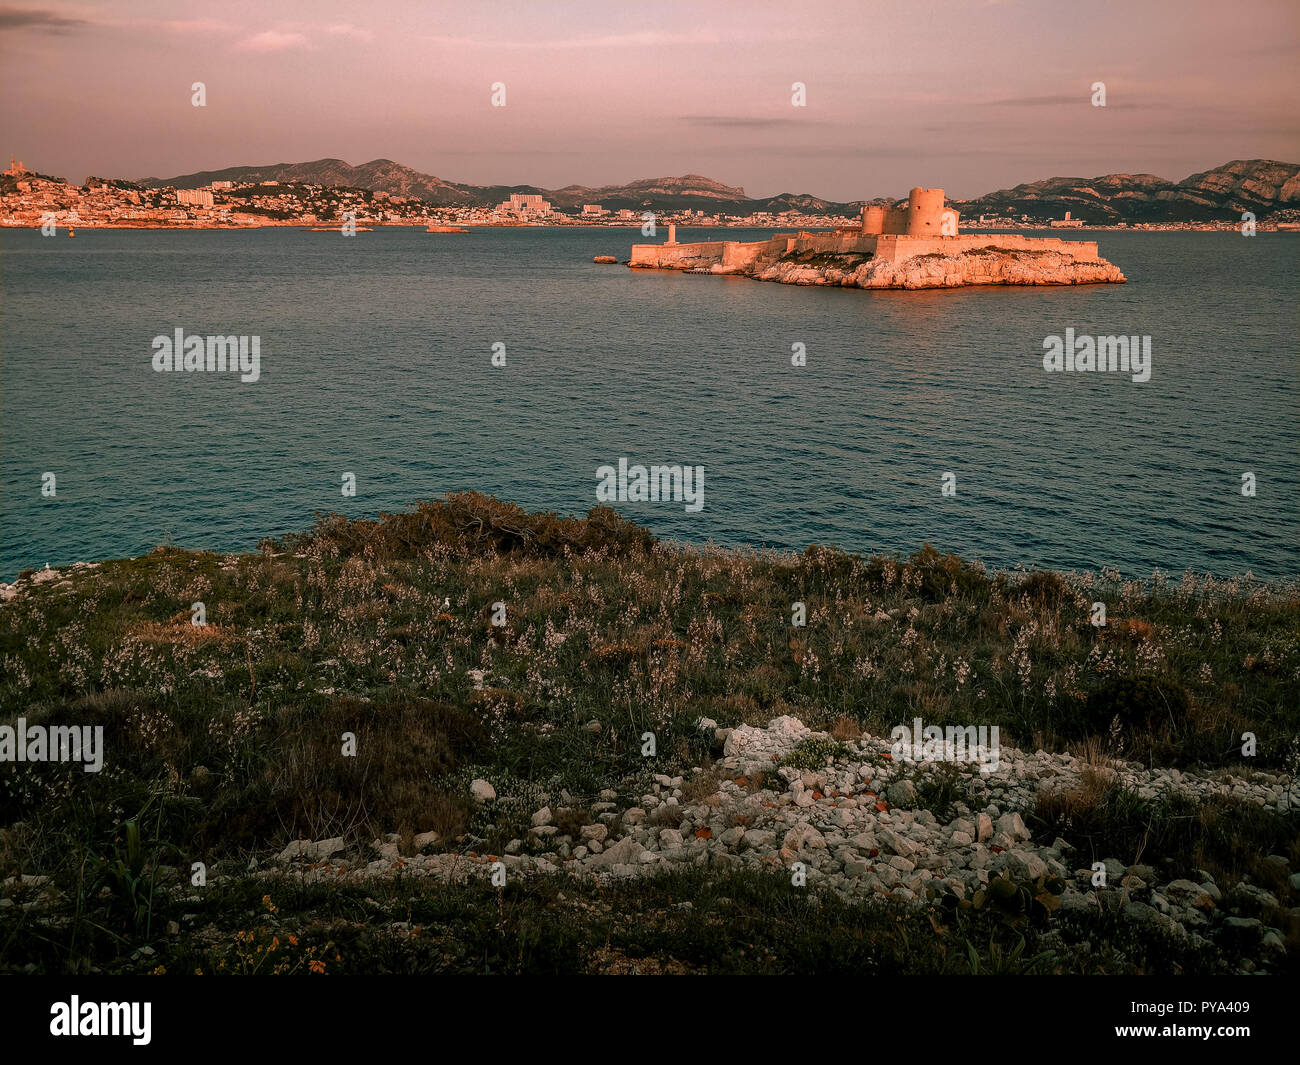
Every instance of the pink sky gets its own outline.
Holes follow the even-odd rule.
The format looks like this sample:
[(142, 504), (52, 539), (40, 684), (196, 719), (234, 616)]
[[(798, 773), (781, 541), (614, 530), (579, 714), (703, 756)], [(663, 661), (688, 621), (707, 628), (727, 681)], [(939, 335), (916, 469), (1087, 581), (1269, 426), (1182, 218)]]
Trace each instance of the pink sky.
[[(167, 176), (228, 166), (339, 157), (355, 164), (383, 156), (451, 181), (481, 184), (602, 185), (655, 176), (700, 173), (759, 195), (803, 191), (842, 200), (904, 194), (914, 184), (941, 186), (958, 198), (1054, 175), (1148, 172), (1176, 180), (1234, 158), (1300, 159), (1299, 75), (1300, 7), (1294, 0), (1059, 2), (710, 2), (397, 2), (389, 3), (148, 0), (75, 3), (35, 2), (0, 7), (0, 86), (5, 110), (0, 150), (33, 168), (80, 182), (87, 176)], [(191, 107), (191, 83), (206, 83), (207, 107)], [(507, 107), (489, 104), (493, 82), (506, 83)], [(1090, 86), (1106, 83), (1107, 107), (1092, 107)], [(807, 85), (807, 107), (791, 106), (791, 85)]]

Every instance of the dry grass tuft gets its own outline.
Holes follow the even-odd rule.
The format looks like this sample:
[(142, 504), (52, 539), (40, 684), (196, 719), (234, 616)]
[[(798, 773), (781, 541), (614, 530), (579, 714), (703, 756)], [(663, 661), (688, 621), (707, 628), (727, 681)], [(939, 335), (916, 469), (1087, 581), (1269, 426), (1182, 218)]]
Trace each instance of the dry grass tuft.
[(843, 742), (855, 742), (861, 739), (862, 732), (857, 722), (845, 715), (841, 715), (833, 724), (829, 732), (834, 739)]

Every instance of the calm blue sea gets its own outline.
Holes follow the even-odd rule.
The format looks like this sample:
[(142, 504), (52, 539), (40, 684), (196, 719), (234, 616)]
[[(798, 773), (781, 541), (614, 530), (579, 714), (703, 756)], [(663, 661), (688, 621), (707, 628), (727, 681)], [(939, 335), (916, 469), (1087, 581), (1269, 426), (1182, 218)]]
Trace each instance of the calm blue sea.
[[(595, 504), (596, 467), (619, 461), (704, 465), (705, 509), (689, 514), (681, 503), (624, 504), (619, 509), (667, 539), (801, 549), (814, 541), (862, 551), (912, 551), (926, 541), (1000, 567), (1119, 568), (1128, 576), (1162, 570), (1286, 577), (1300, 575), (1300, 356), (1297, 347), (1300, 234), (1086, 233), (1131, 279), (1125, 286), (868, 293), (595, 266), (592, 255), (627, 257), (636, 229), (499, 229), (452, 236), (389, 228), (371, 233), (78, 231), (74, 240), (30, 230), (0, 232), (0, 580), (28, 567), (139, 554), (162, 542), (227, 551), (252, 550), (260, 537), (307, 527), (320, 510), (371, 516), (454, 490), (477, 489), (530, 507), (582, 513)], [(154, 373), (150, 340), (175, 331), (261, 336), (261, 381), (245, 385), (235, 375)], [(1153, 376), (1141, 385), (1120, 374), (1045, 374), (1042, 339), (1071, 327), (1079, 334), (1152, 336)], [(940, 494), (944, 471), (956, 473), (957, 497)], [(1242, 473), (1256, 475), (1257, 496), (1241, 496)], [(807, 367), (790, 366), (794, 343), (806, 345)], [(57, 475), (57, 496), (41, 496), (44, 472)], [(356, 497), (341, 496), (342, 474), (356, 474)], [(506, 368), (490, 365), (495, 342), (506, 344)]]

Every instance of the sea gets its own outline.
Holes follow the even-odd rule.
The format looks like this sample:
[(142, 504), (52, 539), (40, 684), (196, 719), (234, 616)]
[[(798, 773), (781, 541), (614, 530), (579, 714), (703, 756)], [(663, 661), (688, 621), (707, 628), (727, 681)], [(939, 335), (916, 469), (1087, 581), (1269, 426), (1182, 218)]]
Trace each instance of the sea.
[[(1288, 580), (1300, 574), (1300, 234), (1077, 231), (1127, 274), (1126, 285), (896, 292), (804, 287), (594, 264), (597, 254), (627, 259), (637, 228), (486, 228), (459, 235), (390, 227), (355, 235), (281, 228), (240, 231), (77, 230), (0, 232), (0, 581), (29, 568), (139, 555), (162, 543), (223, 552), (254, 551), (261, 538), (308, 528), (319, 513), (372, 517), (455, 491), (475, 490), (531, 508), (579, 515), (596, 505), (601, 466), (674, 465), (703, 467), (703, 508), (677, 500), (615, 502), (616, 509), (668, 541), (799, 551), (818, 543), (863, 553), (909, 554), (927, 543), (997, 568), (1116, 569), (1127, 578), (1200, 573)], [(1044, 346), (1072, 329), (1075, 335), (1150, 337), (1150, 380), (1119, 372), (1046, 372)], [(258, 337), (258, 380), (227, 372), (157, 372), (153, 338), (186, 334)], [(762, 239), (771, 231), (679, 230), (678, 239)]]

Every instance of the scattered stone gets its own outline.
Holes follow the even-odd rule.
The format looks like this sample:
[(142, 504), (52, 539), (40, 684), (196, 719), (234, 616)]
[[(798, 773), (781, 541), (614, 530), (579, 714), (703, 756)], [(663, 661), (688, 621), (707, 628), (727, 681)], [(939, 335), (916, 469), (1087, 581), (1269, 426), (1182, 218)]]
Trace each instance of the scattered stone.
[[(737, 725), (723, 740), (723, 758), (685, 777), (656, 774), (652, 794), (620, 801), (618, 788), (603, 788), (597, 799), (561, 793), (555, 807), (564, 818), (583, 808), (595, 815), (570, 838), (556, 826), (551, 793), (535, 797), (549, 804), (531, 814), (528, 833), (505, 844), (501, 861), (521, 875), (641, 876), (686, 866), (732, 866), (770, 871), (802, 861), (810, 880), (846, 898), (884, 897), (927, 905), (939, 888), (966, 899), (1004, 872), (1026, 885), (1053, 874), (1071, 882), (1059, 899), (1061, 911), (1093, 914), (1121, 910), (1127, 919), (1183, 937), (1197, 950), (1218, 940), (1249, 946), (1254, 969), (1273, 972), (1285, 956), (1285, 936), (1263, 922), (1285, 923), (1275, 896), (1256, 884), (1242, 883), (1223, 893), (1205, 871), (1171, 881), (1164, 865), (1127, 865), (1117, 858), (1104, 859), (1110, 888), (1092, 891), (1090, 861), (1057, 837), (1050, 846), (1034, 845), (1022, 814), (1033, 809), (1040, 787), (1075, 787), (1085, 763), (1068, 755), (1028, 754), (1003, 747), (1001, 771), (982, 776), (974, 766), (966, 772), (948, 824), (916, 806), (916, 787), (878, 755), (889, 750), (888, 739), (865, 736), (822, 769), (797, 769), (777, 763), (799, 740), (815, 735), (794, 718), (777, 718), (765, 729)], [(343, 859), (344, 839), (291, 841), (279, 855), (281, 863), (299, 861), (292, 876), (315, 881), (410, 876), (456, 879), (482, 875), (492, 860), (484, 841), (468, 834), (444, 843), (435, 831), (413, 837), (415, 856), (399, 859), (399, 838), (391, 833), (359, 858)], [(1258, 776), (1227, 781), (1189, 770), (1173, 773), (1116, 762), (1113, 770), (1124, 785), (1154, 797), (1172, 793), (1203, 797), (1226, 794), (1280, 808), (1286, 798)], [(25, 874), (0, 881), (0, 908), (30, 907), (47, 879)], [(479, 803), (496, 800), (495, 789), (486, 780), (475, 780), (470, 788)], [(1300, 889), (1300, 874), (1289, 874), (1274, 855), (1278, 883)], [(736, 780), (761, 771), (765, 779), (756, 793)], [(215, 875), (243, 875), (243, 869), (213, 869)], [(419, 854), (435, 845), (446, 846), (447, 853)], [(268, 867), (253, 876), (283, 875)], [(619, 786), (629, 796), (631, 778)]]
[(311, 861), (320, 861), (341, 852), (344, 848), (344, 840), (339, 837), (317, 842), (305, 840), (296, 840), (289, 843), (279, 855), (279, 861), (286, 862), (301, 858)]
[(1035, 881), (1039, 878), (1047, 875), (1049, 870), (1045, 861), (1032, 851), (1018, 850), (1013, 850), (1006, 853), (1007, 866), (1018, 879)]
[(888, 826), (878, 829), (876, 834), (882, 846), (892, 854), (904, 857), (912, 855), (919, 849), (917, 845)]
[(797, 852), (803, 848), (814, 849), (825, 849), (827, 845), (826, 840), (822, 833), (812, 825), (805, 822), (801, 822), (788, 831), (783, 840), (782, 849)]
[(1031, 836), (1019, 813), (1009, 813), (1001, 816), (998, 820), (996, 825), (997, 831), (1004, 833), (1016, 842), (1023, 842), (1029, 840)]
[(625, 838), (608, 847), (594, 857), (589, 859), (587, 864), (595, 868), (609, 868), (614, 866), (623, 865), (631, 866), (641, 864), (643, 856), (646, 852), (639, 842), (631, 837)]
[(910, 780), (905, 779), (889, 784), (886, 793), (890, 805), (910, 807), (916, 803), (917, 795), (915, 786)]

